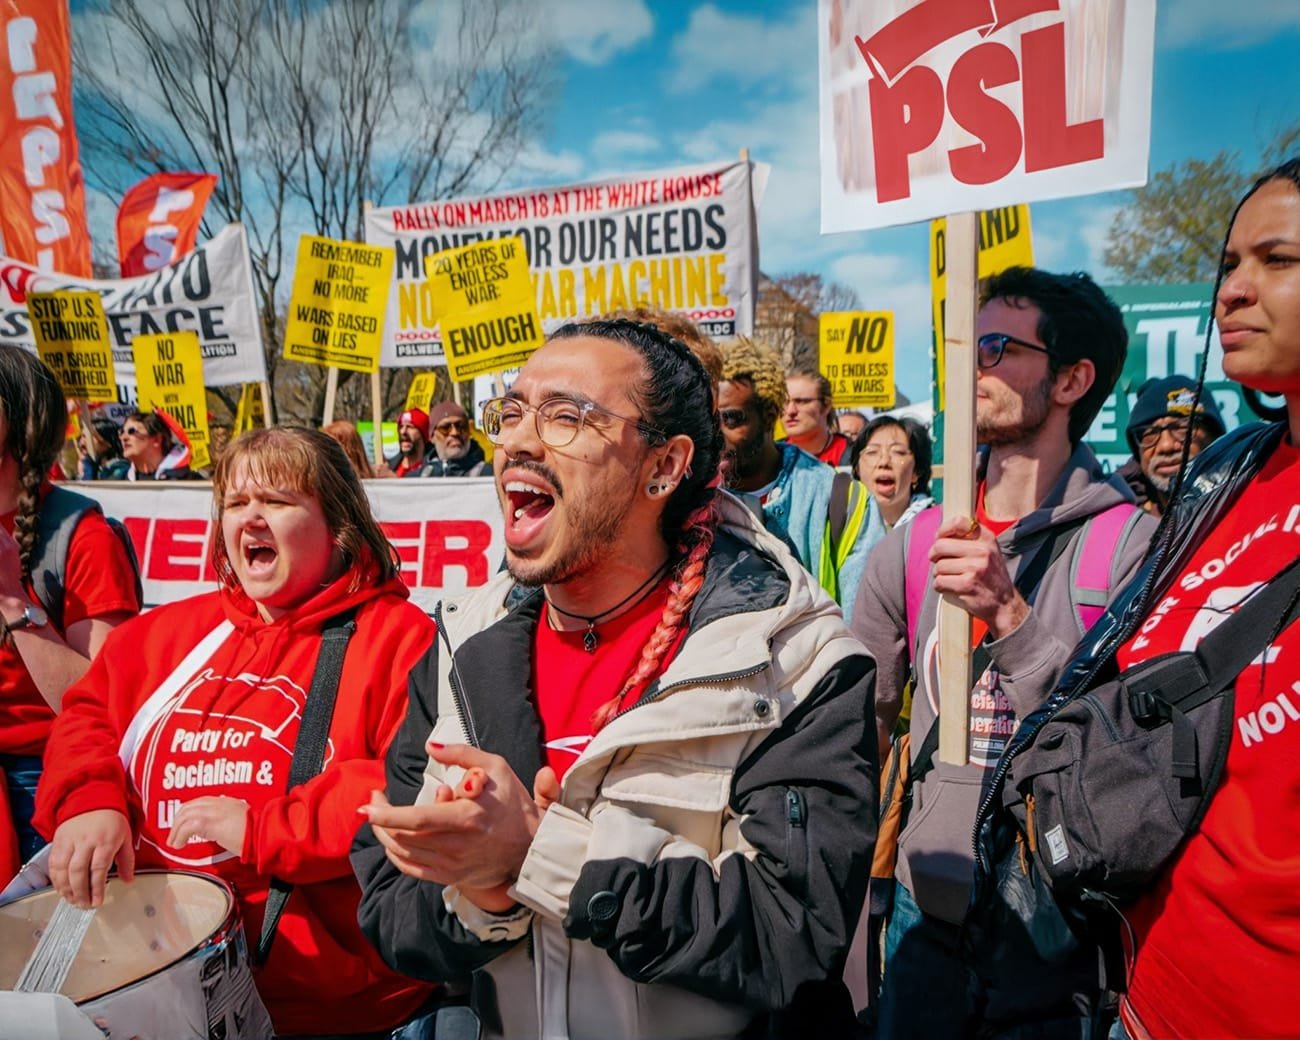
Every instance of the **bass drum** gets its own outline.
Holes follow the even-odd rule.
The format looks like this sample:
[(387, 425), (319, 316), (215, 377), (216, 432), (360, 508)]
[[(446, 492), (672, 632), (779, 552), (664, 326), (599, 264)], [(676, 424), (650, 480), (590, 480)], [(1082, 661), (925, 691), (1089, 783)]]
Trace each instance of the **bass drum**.
[[(254, 987), (246, 941), (231, 889), (218, 879), (193, 873), (140, 871), (131, 884), (112, 877), (107, 883), (104, 903), (96, 912), (61, 991), (114, 1040), (264, 1040), (273, 1036), (271, 1021)], [(0, 990), (13, 990), (60, 898), (47, 888), (0, 907)]]

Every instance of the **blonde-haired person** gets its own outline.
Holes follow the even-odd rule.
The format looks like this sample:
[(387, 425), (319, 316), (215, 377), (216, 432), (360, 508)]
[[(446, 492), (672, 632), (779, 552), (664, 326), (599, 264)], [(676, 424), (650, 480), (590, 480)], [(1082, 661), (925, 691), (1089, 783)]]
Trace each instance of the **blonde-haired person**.
[(686, 345), (650, 324), (600, 320), (563, 326), (529, 359), (508, 395), (483, 406), (505, 524), (507, 574), (441, 606), (436, 647), (411, 675), (411, 713), (389, 756), (387, 797), (375, 797), (352, 858), (365, 891), (359, 917), (387, 962), (419, 978), (466, 978), (478, 968), (492, 976), (472, 989), (486, 1037), (655, 1038), (840, 1035), (854, 1023), (838, 971), (861, 905), (874, 826), (874, 753), (869, 721), (872, 668), (828, 597), (743, 507), (714, 487), (721, 446), (708, 375)]
[(375, 477), (375, 472), (366, 454), (362, 440), (355, 425), (347, 420), (337, 420), (322, 427), (322, 432), (338, 442), (360, 479), (371, 479)]
[[(347, 862), (358, 809), (383, 782), (382, 758), (405, 713), (407, 675), (433, 640), (433, 625), (409, 600), (391, 547), (377, 525), (355, 472), (337, 442), (317, 430), (278, 427), (246, 433), (230, 444), (213, 474), (215, 520), (210, 552), (219, 590), (155, 608), (112, 634), (85, 676), (69, 690), (50, 737), (49, 765), (37, 793), (37, 825), (54, 840), (48, 867), (56, 890), (80, 907), (100, 903), (110, 863), (128, 880), (139, 867), (202, 871), (233, 885), (250, 941), (259, 935), (272, 876), (294, 885), (268, 957), (253, 976), (279, 1036), (369, 1035), (398, 1026), (423, 1007), (430, 987), (396, 975), (364, 944), (355, 919), (360, 894)], [(290, 766), (325, 627), (348, 619), (356, 626), (345, 653), (322, 772), (287, 791)], [(220, 769), (203, 769), (212, 748), (220, 748)], [(166, 780), (178, 772), (188, 779), (182, 790)], [(162, 701), (154, 693), (171, 687), (182, 692)]]
[(742, 494), (769, 530), (785, 541), (804, 565), (850, 616), (869, 550), (886, 534), (878, 505), (862, 484), (824, 464), (791, 443), (774, 441), (774, 428), (788, 398), (785, 371), (776, 352), (752, 339), (741, 337), (723, 344), (723, 379), (718, 388), (718, 410), (726, 446), (722, 470), (728, 488)]

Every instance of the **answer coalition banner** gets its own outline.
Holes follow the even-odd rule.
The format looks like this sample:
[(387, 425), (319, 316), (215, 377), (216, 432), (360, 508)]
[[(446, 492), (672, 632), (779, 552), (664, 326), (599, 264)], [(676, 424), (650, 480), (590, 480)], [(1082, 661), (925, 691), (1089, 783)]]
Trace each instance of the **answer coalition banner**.
[(484, 240), (517, 236), (524, 242), (544, 331), (568, 321), (625, 308), (650, 307), (686, 314), (707, 333), (720, 338), (752, 332), (758, 272), (755, 212), (769, 173), (767, 166), (741, 160), (653, 172), (622, 175), (597, 182), (368, 210), (366, 217), (366, 241), (375, 245), (394, 246), (397, 258), (381, 360), (383, 367), (425, 367), (445, 361), (433, 291), (425, 275), (424, 257)]
[(206, 385), (215, 387), (267, 379), (258, 305), (254, 294), (248, 249), (243, 225), (231, 224), (176, 263), (136, 278), (97, 280), (43, 272), (31, 265), (0, 255), (0, 346), (15, 346), (37, 351), (27, 303), (29, 294), (67, 290), (95, 292), (101, 297), (111, 339), (116, 383), (127, 388), (136, 385), (131, 343), (135, 334), (156, 335), (190, 330), (198, 333)]

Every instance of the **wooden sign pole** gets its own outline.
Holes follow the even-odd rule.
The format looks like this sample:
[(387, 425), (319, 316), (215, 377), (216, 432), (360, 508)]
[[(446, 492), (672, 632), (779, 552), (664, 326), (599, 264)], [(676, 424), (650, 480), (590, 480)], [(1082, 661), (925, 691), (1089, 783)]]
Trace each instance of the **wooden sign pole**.
[(327, 371), (327, 376), (322, 425), (327, 425), (333, 421), (334, 410), (338, 384), (339, 370), (333, 366), (328, 366)]
[[(977, 215), (972, 212), (948, 216), (946, 236), (947, 300), (944, 321), (945, 374), (943, 515), (946, 521), (955, 517), (972, 518), (975, 512), (975, 393), (976, 371), (975, 327), (978, 304), (977, 287), (978, 234)], [(971, 617), (960, 605), (941, 599), (938, 606), (940, 732), (938, 751), (940, 761), (961, 767), (968, 763), (971, 677)]]
[(382, 397), (380, 377), (380, 372), (378, 368), (370, 374), (370, 388), (371, 392), (373, 453), (376, 467), (384, 462), (382, 438)]

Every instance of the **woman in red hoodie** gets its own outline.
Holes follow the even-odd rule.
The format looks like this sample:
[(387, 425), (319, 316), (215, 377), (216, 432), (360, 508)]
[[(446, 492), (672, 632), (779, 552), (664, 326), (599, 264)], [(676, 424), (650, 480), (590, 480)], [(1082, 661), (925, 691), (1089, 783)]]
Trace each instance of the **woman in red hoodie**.
[[(210, 555), (221, 586), (217, 591), (157, 608), (113, 632), (84, 678), (68, 690), (53, 730), (37, 800), (37, 826), (53, 840), (49, 869), (54, 888), (77, 906), (99, 905), (111, 863), (128, 881), (137, 867), (203, 871), (233, 885), (250, 941), (260, 934), (271, 877), (293, 884), (269, 956), (254, 977), (279, 1036), (385, 1035), (424, 1004), (430, 989), (393, 974), (368, 947), (355, 923), (360, 891), (348, 865), (348, 849), (371, 790), (383, 786), (383, 756), (405, 713), (406, 676), (431, 643), (433, 622), (408, 600), (393, 551), (373, 518), (364, 492), (338, 443), (316, 430), (276, 428), (243, 435), (223, 454), (213, 479), (216, 519)], [(321, 773), (286, 792), (290, 765), (326, 622), (355, 609), (356, 632), (348, 644)]]

